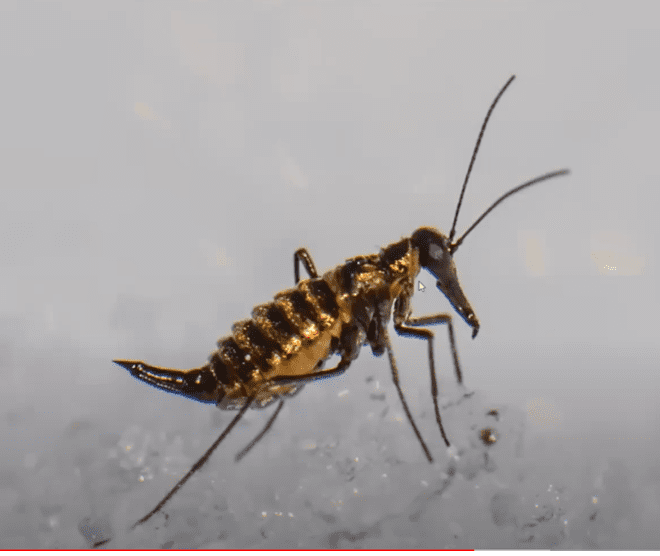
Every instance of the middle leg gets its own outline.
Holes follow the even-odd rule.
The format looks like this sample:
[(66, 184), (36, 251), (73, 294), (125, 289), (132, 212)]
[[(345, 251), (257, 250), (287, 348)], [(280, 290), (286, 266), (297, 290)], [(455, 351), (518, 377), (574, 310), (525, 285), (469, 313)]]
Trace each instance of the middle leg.
[(412, 327), (419, 326), (441, 324), (447, 324), (450, 342), (454, 363), (455, 371), (458, 383), (462, 385), (462, 374), (456, 348), (451, 315), (444, 313), (419, 317), (409, 317), (402, 322), (395, 322), (394, 327), (398, 334), (427, 340), (429, 363), (431, 382), (431, 391), (433, 400), (436, 419), (440, 432), (446, 445), (450, 446), (448, 439), (443, 427), (440, 414), (438, 400), (438, 391), (437, 380), (434, 362), (433, 342), (434, 334), (431, 330), (425, 329), (417, 329)]

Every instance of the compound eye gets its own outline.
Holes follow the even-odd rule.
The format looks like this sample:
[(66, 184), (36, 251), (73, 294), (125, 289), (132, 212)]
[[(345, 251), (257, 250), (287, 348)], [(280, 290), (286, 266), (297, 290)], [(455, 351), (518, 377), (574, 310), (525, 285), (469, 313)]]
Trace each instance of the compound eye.
[(430, 244), (429, 249), (429, 254), (433, 259), (437, 260), (441, 260), (444, 256), (444, 251), (442, 247), (436, 244)]

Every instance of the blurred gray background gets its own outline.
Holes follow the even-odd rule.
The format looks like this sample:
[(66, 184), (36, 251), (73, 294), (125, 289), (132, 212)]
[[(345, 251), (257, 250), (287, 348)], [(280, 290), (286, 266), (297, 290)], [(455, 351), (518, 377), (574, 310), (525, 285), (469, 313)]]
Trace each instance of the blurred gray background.
[[(211, 407), (167, 395), (136, 382), (111, 363), (112, 358), (141, 359), (157, 365), (185, 368), (201, 365), (231, 325), (293, 283), (292, 252), (306, 245), (322, 270), (355, 255), (373, 252), (426, 224), (449, 231), (461, 185), (482, 120), (493, 97), (513, 72), (518, 76), (493, 114), (466, 194), (457, 230), (462, 233), (502, 192), (538, 174), (568, 166), (572, 175), (539, 185), (506, 201), (471, 234), (455, 257), (464, 289), (483, 325), (475, 341), (463, 321), (456, 321), (457, 342), (468, 387), (528, 411), (532, 432), (559, 437), (604, 434), (613, 453), (627, 440), (658, 438), (658, 315), (656, 250), (659, 171), (657, 161), (660, 100), (658, 11), (655, 2), (195, 2), (2, 2), (0, 8), (1, 103), (0, 108), (0, 402), (3, 408), (1, 461), (28, 462), (49, 446), (72, 419), (97, 418), (119, 433), (131, 423), (184, 422), (192, 434), (209, 435)], [(431, 411), (425, 345), (393, 335), (403, 381), (414, 412)], [(310, 386), (284, 410), (304, 412), (306, 426), (323, 407), (305, 405), (309, 391), (344, 392), (373, 372), (388, 382), (389, 365), (366, 350), (344, 377)], [(424, 271), (419, 278), (429, 287), (413, 299), (417, 315), (450, 308)], [(446, 330), (438, 328), (436, 349), (441, 382), (453, 380)]]

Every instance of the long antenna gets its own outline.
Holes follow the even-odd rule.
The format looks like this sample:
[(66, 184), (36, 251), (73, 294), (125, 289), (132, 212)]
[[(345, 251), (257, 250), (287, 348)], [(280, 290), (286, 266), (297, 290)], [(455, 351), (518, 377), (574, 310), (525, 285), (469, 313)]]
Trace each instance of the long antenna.
[(525, 188), (557, 176), (566, 175), (571, 172), (567, 169), (563, 169), (561, 170), (555, 171), (539, 176), (512, 189), (503, 195), (488, 208), (468, 229), (460, 238), (450, 245), (449, 250), (452, 255), (455, 252), (464, 239), (494, 208), (508, 197), (516, 193)]
[(500, 91), (492, 103), (489, 109), (481, 128), (472, 156), (465, 178), (457, 206), (454, 219), (449, 237), (450, 243), (455, 235), (455, 231), (458, 215), (461, 207), (464, 194), (480, 145), (486, 127), (492, 113), (497, 103), (507, 88), (515, 78), (515, 75), (512, 75)]

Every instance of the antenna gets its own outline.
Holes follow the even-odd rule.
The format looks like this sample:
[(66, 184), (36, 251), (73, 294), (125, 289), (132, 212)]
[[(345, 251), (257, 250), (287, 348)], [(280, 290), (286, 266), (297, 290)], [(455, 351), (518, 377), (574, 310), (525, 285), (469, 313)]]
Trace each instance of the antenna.
[(466, 186), (470, 176), (487, 124), (494, 109), (497, 103), (503, 94), (515, 78), (515, 75), (512, 75), (496, 96), (489, 109), (481, 128), (472, 156), (465, 178), (457, 206), (451, 230), (449, 236), (449, 241), (451, 242), (455, 234), (457, 219), (461, 206)]
[(488, 208), (468, 229), (460, 238), (450, 245), (449, 250), (451, 254), (453, 254), (469, 233), (499, 204), (505, 199), (525, 188), (557, 176), (566, 175), (571, 172), (567, 169), (562, 169), (539, 176), (512, 189), (503, 195)]

